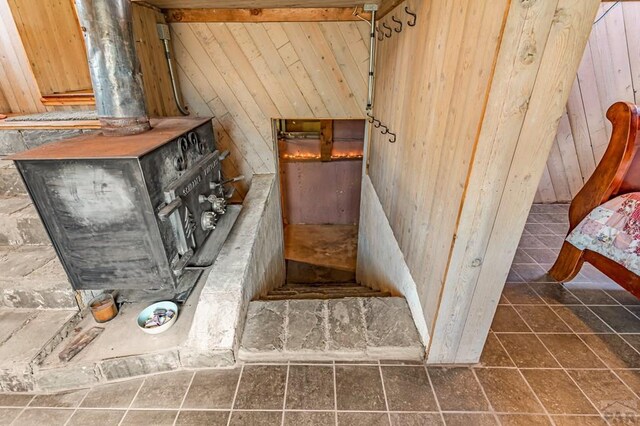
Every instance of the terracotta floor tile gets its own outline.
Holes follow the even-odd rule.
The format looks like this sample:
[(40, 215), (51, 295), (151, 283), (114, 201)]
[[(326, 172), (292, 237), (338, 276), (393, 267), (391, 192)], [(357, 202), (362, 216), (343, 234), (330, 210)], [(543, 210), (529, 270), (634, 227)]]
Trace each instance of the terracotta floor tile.
[(234, 409), (282, 409), (284, 401), (285, 384), (287, 373), (287, 367), (276, 365), (246, 365), (242, 372), (234, 405)]
[(83, 389), (79, 390), (74, 390), (61, 392), (53, 394), (48, 394), (36, 395), (29, 405), (31, 407), (40, 407), (63, 408), (70, 408), (77, 407), (88, 392), (88, 389)]
[(489, 333), (480, 360), (481, 364), (486, 367), (512, 367), (514, 364), (509, 357), (509, 356), (494, 333)]
[(35, 397), (32, 395), (12, 393), (0, 393), (0, 406), (17, 407), (23, 407), (27, 405)]
[(517, 366), (521, 368), (557, 368), (560, 366), (541, 342), (536, 335), (530, 333), (528, 334), (499, 334), (498, 337)]
[(640, 334), (623, 334), (621, 337), (635, 349), (640, 352)]
[(359, 366), (337, 365), (335, 368), (336, 374), (337, 410), (382, 411), (386, 409), (379, 367), (375, 366)]
[(132, 408), (156, 408), (160, 405), (164, 408), (179, 408), (184, 398), (194, 373), (190, 371), (178, 371), (169, 373), (147, 377), (132, 404)]
[(333, 366), (303, 365), (292, 365), (289, 369), (289, 377), (288, 382), (286, 408), (291, 409), (322, 410), (335, 410), (334, 375)]
[(506, 281), (511, 283), (520, 282), (524, 282), (524, 281), (513, 269), (511, 267), (508, 273), (507, 279)]
[(552, 263), (556, 261), (557, 255), (555, 252), (547, 248), (530, 248), (528, 249), (524, 249), (525, 252), (538, 263)]
[(315, 411), (315, 412), (288, 411), (284, 413), (284, 426), (336, 426), (336, 415), (334, 411), (324, 412)]
[(640, 370), (615, 370), (615, 372), (620, 378), (636, 395), (640, 397)]
[(614, 331), (621, 333), (640, 333), (640, 319), (635, 316), (624, 307), (622, 306), (591, 306), (590, 309), (611, 327)]
[(522, 263), (531, 264), (536, 263), (525, 251), (525, 249), (522, 249), (518, 248), (514, 257), (513, 263)]
[(141, 385), (142, 385), (143, 379), (136, 379), (117, 383), (97, 386), (91, 389), (80, 405), (83, 407), (90, 408), (128, 408)]
[(547, 271), (537, 264), (513, 264), (512, 267), (517, 273), (526, 282), (532, 283), (543, 282), (550, 282), (551, 278), (547, 277)]
[(527, 332), (531, 331), (524, 321), (522, 320), (512, 306), (498, 306), (490, 329), (495, 332)]
[(620, 336), (613, 334), (585, 334), (579, 336), (603, 361), (609, 368), (640, 368), (640, 354), (635, 350), (625, 341)]
[(506, 283), (503, 291), (503, 295), (508, 299), (511, 304), (544, 304), (544, 302), (532, 288), (526, 283)]
[(552, 416), (553, 419), (557, 426), (607, 426), (607, 422), (603, 418), (599, 416)]
[(488, 403), (477, 380), (471, 369), (462, 367), (454, 368), (440, 368), (430, 367), (428, 370), (441, 410), (446, 411), (488, 411), (489, 407)]
[(240, 368), (236, 369), (206, 370), (196, 372), (182, 407), (184, 409), (231, 409), (240, 374)]
[(485, 369), (476, 369), (477, 376), (486, 394), (493, 409), (498, 412), (511, 413), (544, 413), (544, 409), (538, 402), (517, 369), (509, 369), (497, 368), (495, 369), (487, 368)]
[(281, 425), (283, 413), (274, 411), (235, 411), (232, 412), (229, 424), (231, 426), (277, 426)]
[(22, 412), (22, 408), (0, 408), (0, 425), (10, 425), (18, 416)]
[(537, 369), (535, 370), (522, 370), (523, 374), (549, 413), (554, 414), (598, 414), (597, 411), (571, 379), (563, 370), (551, 370)]
[(576, 334), (539, 334), (538, 336), (547, 348), (564, 368), (605, 368), (605, 366), (598, 358)]
[(552, 280), (554, 282), (539, 282), (530, 284), (531, 288), (547, 303), (551, 305), (571, 305), (580, 304), (580, 301), (566, 288), (562, 285)]
[(621, 288), (615, 290), (608, 289), (604, 291), (622, 305), (632, 305), (636, 306), (640, 305), (640, 299), (639, 299), (629, 292)]
[(566, 323), (567, 323), (572, 330), (577, 333), (613, 333), (613, 330), (601, 320), (586, 306), (574, 305), (568, 305), (566, 306), (555, 306), (552, 308), (557, 315)]
[(160, 410), (156, 411), (152, 410), (129, 410), (119, 425), (126, 426), (137, 426), (145, 424), (157, 426), (169, 426), (173, 425), (178, 413), (177, 411), (167, 410)]
[(534, 332), (559, 333), (568, 333), (572, 331), (567, 326), (548, 306), (535, 306), (519, 305), (521, 306), (514, 306), (517, 311)]
[(387, 397), (388, 407), (390, 411), (437, 411), (437, 407), (432, 389), (424, 367), (420, 366), (412, 367), (386, 367), (381, 367), (385, 391)]
[(338, 412), (338, 426), (386, 426), (390, 425), (389, 415), (386, 413), (364, 413), (342, 412)]
[(587, 396), (600, 412), (606, 415), (617, 415), (640, 414), (640, 400), (627, 388), (623, 382), (610, 371), (606, 370), (570, 370), (569, 373)]
[(107, 410), (85, 409), (77, 409), (72, 416), (66, 426), (85, 426), (89, 425), (110, 426), (118, 426), (127, 411), (121, 410)]
[(496, 419), (493, 415), (489, 414), (479, 414), (449, 413), (444, 413), (444, 418), (447, 426), (491, 426), (499, 424)]
[(37, 408), (29, 408), (24, 411), (15, 419), (14, 424), (22, 426), (62, 426), (67, 422), (73, 413), (73, 410), (63, 409)]
[(583, 303), (586, 305), (610, 305), (617, 306), (618, 302), (601, 289), (578, 288), (574, 288), (567, 286), (569, 290), (575, 296)]
[(497, 416), (502, 426), (542, 426), (551, 425), (551, 422), (548, 416), (544, 415), (513, 414), (501, 414)]
[(176, 422), (176, 426), (226, 426), (227, 424), (230, 413), (225, 411), (181, 411), (178, 415)]
[(390, 413), (391, 421), (391, 426), (438, 426), (443, 425), (442, 416), (438, 413)]

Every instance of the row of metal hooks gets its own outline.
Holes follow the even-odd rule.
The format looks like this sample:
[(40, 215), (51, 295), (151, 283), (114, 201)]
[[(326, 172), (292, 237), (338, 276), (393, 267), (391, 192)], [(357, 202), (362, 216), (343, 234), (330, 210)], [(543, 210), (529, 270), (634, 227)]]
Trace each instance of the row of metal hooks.
[(367, 112), (367, 115), (369, 123), (372, 123), (374, 128), (379, 129), (382, 135), (388, 134), (389, 136), (389, 142), (391, 143), (395, 143), (396, 141), (396, 135), (395, 133), (390, 131), (388, 127), (385, 125), (379, 120), (374, 117), (371, 113)]
[[(404, 26), (403, 22), (394, 15), (392, 15), (391, 20), (394, 22), (395, 28), (391, 28), (386, 22), (383, 22), (375, 28), (378, 34), (377, 38), (380, 42), (386, 38), (391, 38), (394, 32), (397, 33), (402, 33)], [(406, 23), (409, 27), (415, 27), (417, 20), (417, 15), (411, 11), (408, 7), (405, 7), (405, 12), (409, 17)], [(379, 28), (382, 27), (383, 29)]]

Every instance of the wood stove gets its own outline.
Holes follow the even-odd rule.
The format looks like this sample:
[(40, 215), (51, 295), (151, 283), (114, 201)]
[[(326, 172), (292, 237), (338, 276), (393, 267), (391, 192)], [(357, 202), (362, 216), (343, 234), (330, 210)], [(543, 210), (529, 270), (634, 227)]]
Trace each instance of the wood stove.
[[(204, 258), (201, 252), (206, 240), (227, 212), (226, 200), (233, 190), (226, 190), (220, 164), (226, 155), (216, 150), (210, 118), (165, 118), (151, 121), (152, 130), (136, 135), (115, 137), (98, 134), (88, 135), (49, 144), (12, 156), (31, 196), (74, 289), (109, 290), (130, 290), (140, 300), (145, 293), (157, 297), (179, 297), (188, 293), (198, 275), (189, 266), (202, 264)], [(207, 251), (217, 254), (219, 247), (207, 247)], [(218, 246), (225, 239), (218, 238)]]

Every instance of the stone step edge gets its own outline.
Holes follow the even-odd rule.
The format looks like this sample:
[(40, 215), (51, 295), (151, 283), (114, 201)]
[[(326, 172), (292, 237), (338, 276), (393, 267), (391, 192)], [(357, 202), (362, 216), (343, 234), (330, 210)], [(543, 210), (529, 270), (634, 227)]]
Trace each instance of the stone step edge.
[[(0, 368), (0, 388), (7, 392), (14, 390), (17, 392), (32, 391), (34, 386), (34, 370), (37, 369), (39, 363), (58, 346), (71, 331), (75, 328), (82, 318), (79, 310), (63, 324), (58, 327), (50, 338), (44, 343), (42, 347), (31, 359), (24, 363), (12, 368)], [(33, 320), (34, 315), (27, 320), (25, 324)], [(60, 311), (67, 311), (71, 309), (60, 309)]]
[[(21, 290), (19, 286), (11, 288), (0, 288), (0, 307), (15, 309), (66, 310), (67, 309), (74, 309), (78, 307), (75, 293), (67, 282), (70, 290), (58, 289), (41, 289)], [(30, 298), (34, 302), (29, 302)]]
[(250, 351), (241, 346), (238, 352), (238, 361), (247, 362), (304, 361), (372, 361), (393, 360), (424, 361), (424, 351), (422, 347), (413, 346), (401, 347), (368, 347), (363, 350), (329, 350), (320, 352), (316, 351), (281, 351), (277, 350), (269, 351)]

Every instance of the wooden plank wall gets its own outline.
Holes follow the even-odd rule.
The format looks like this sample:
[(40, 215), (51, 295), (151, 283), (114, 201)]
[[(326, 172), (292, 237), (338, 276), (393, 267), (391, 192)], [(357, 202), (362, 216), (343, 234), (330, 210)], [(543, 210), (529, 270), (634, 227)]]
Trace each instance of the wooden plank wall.
[(0, 0), (0, 87), (10, 107), (10, 112), (25, 113), (44, 112), (46, 109), (40, 101), (40, 94), (17, 28), (12, 16), (12, 13), (7, 0)]
[(415, 28), (405, 25), (401, 33), (396, 33), (377, 44), (374, 116), (397, 134), (397, 142), (388, 143), (388, 136), (374, 129), (371, 141), (369, 175), (416, 284), (428, 326), (432, 327), (438, 306), (441, 287), (445, 278), (449, 253), (457, 223), (456, 213), (460, 205), (489, 90), (504, 21), (509, 1), (499, 0), (488, 2), (465, 0), (442, 2), (426, 2), (418, 0), (407, 0), (384, 17), (383, 22), (394, 28), (393, 16), (405, 22), (411, 18), (403, 11), (406, 5), (418, 15)]
[(9, 0), (9, 5), (23, 45), (31, 64), (31, 68), (37, 81), (41, 94), (48, 95), (91, 90), (91, 79), (88, 68), (86, 52), (78, 20), (75, 11), (73, 0)]
[[(93, 109), (93, 106), (44, 106), (41, 101), (41, 93), (17, 26), (9, 6), (9, 0), (0, 0), (0, 93), (0, 112), (7, 112), (19, 114), (25, 114), (48, 111), (88, 109)], [(180, 115), (174, 103), (164, 51), (156, 30), (156, 22), (164, 22), (164, 15), (153, 9), (137, 4), (133, 4), (133, 21), (137, 52), (141, 63), (148, 112), (152, 116), (163, 116)], [(56, 74), (56, 78), (77, 78), (75, 71), (87, 69), (85, 54), (83, 61), (76, 60), (77, 69), (67, 70), (63, 73), (46, 73)], [(68, 35), (47, 29), (42, 31), (55, 46), (60, 46)], [(77, 35), (82, 36), (77, 24), (66, 22), (67, 29), (77, 29)], [(48, 91), (52, 88), (53, 80), (47, 80), (48, 76), (43, 81)], [(72, 0), (56, 0), (65, 4)], [(2, 102), (3, 95), (8, 108)]]
[(446, 279), (440, 299), (438, 315), (428, 354), (428, 363), (476, 363), (479, 359), (542, 172), (569, 94), (600, 0), (549, 0), (534, 2), (511, 2), (485, 115), (481, 127), (452, 244)]
[[(233, 155), (223, 163), (227, 175), (244, 174), (248, 182), (253, 174), (276, 172), (271, 119), (276, 118), (363, 118), (366, 101), (369, 48), (368, 27), (366, 22), (329, 22), (317, 23), (171, 23), (173, 42), (183, 96), (191, 111), (196, 114), (214, 116), (214, 123), (220, 146), (231, 151)], [(246, 191), (246, 183), (238, 189), (243, 195)]]
[(640, 1), (623, 1), (614, 5), (614, 2), (603, 2), (600, 6), (596, 19), (602, 17), (592, 28), (592, 32), (570, 93), (569, 99), (564, 113), (536, 194), (535, 202), (569, 202), (590, 176), (601, 158), (608, 144), (611, 132), (611, 126), (605, 116), (607, 109), (616, 101), (640, 102)]
[(133, 3), (132, 10), (133, 29), (136, 41), (136, 52), (140, 62), (143, 76), (143, 82), (147, 112), (151, 116), (155, 117), (166, 116), (179, 116), (180, 114), (175, 102), (167, 62), (165, 56), (163, 42), (159, 39), (156, 23), (165, 23), (165, 16), (156, 9)]

